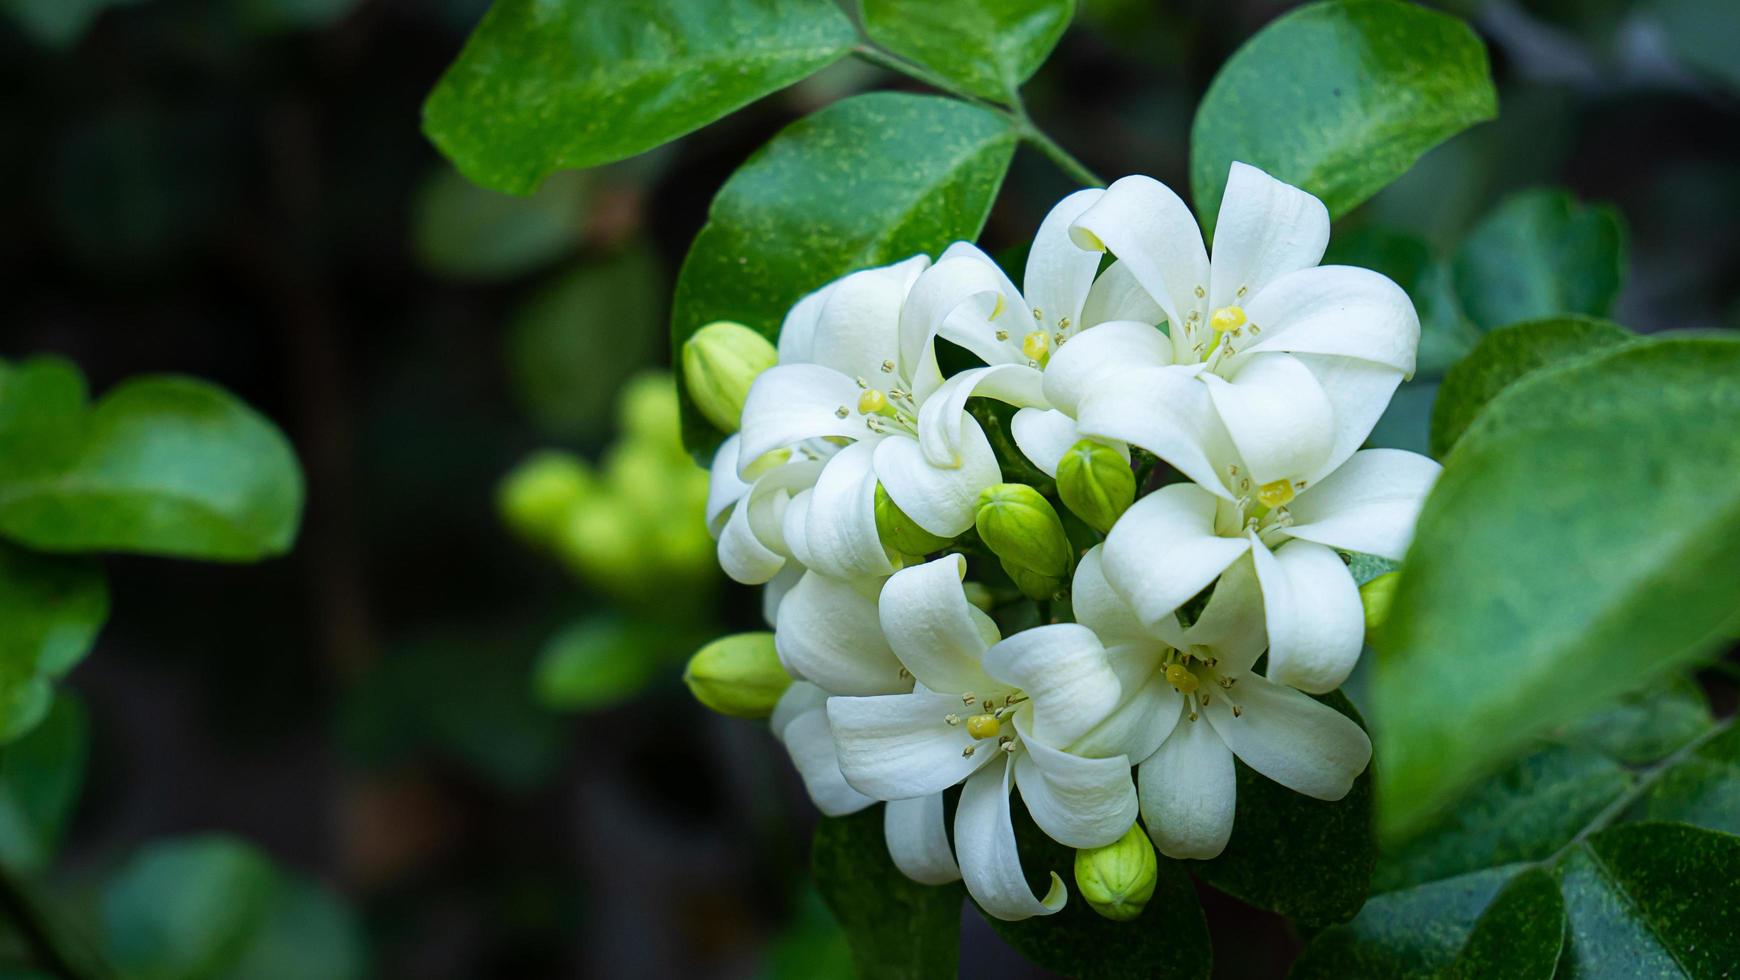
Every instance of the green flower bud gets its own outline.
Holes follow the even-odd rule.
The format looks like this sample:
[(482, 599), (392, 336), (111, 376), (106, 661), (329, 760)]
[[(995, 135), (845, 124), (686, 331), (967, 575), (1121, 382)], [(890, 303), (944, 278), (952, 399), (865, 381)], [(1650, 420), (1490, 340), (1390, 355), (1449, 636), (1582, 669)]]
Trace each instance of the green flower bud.
[(750, 632), (723, 637), (704, 646), (691, 657), (684, 673), (684, 680), (696, 699), (712, 710), (729, 716), (754, 719), (767, 718), (793, 680), (782, 667), (775, 649), (773, 634), (769, 632)]
[(1387, 617), (1399, 580), (1399, 572), (1392, 571), (1379, 576), (1365, 583), (1359, 590), (1364, 613), (1367, 632), (1376, 630)]
[(728, 321), (717, 321), (696, 331), (683, 345), (682, 362), (684, 381), (690, 396), (705, 418), (721, 431), (728, 434), (737, 431), (744, 402), (754, 378), (777, 362), (777, 350), (767, 339), (749, 327)]
[(667, 372), (650, 371), (635, 375), (626, 382), (617, 398), (617, 410), (624, 440), (648, 443), (665, 449), (669, 455), (688, 460), (681, 443), (680, 422), (674, 381)]
[(951, 543), (951, 539), (936, 536), (925, 530), (902, 511), (894, 502), (879, 482), (875, 488), (874, 511), (877, 529), (884, 547), (905, 555), (922, 556), (942, 549)]
[(1153, 894), (1157, 878), (1157, 860), (1154, 847), (1144, 830), (1138, 825), (1133, 825), (1121, 839), (1105, 847), (1076, 850), (1074, 874), (1078, 889), (1089, 905), (1102, 916), (1115, 921), (1129, 921), (1138, 917)]
[(1114, 448), (1086, 438), (1075, 444), (1061, 459), (1055, 472), (1058, 496), (1069, 509), (1091, 527), (1103, 534), (1107, 533), (1118, 518), (1133, 502), (1136, 489), (1134, 473), (1129, 463)]
[(545, 451), (534, 454), (523, 461), (504, 478), (498, 489), (498, 506), (503, 519), (512, 530), (526, 540), (538, 544), (546, 544), (559, 534), (570, 513), (593, 488), (595, 481), (587, 464), (577, 457), (563, 452)]
[(981, 491), (974, 523), (981, 539), (999, 558), (1004, 568), (1024, 594), (1037, 600), (1049, 599), (1061, 590), (1069, 571), (1071, 548), (1060, 519), (1049, 501), (1029, 485), (1004, 483)]

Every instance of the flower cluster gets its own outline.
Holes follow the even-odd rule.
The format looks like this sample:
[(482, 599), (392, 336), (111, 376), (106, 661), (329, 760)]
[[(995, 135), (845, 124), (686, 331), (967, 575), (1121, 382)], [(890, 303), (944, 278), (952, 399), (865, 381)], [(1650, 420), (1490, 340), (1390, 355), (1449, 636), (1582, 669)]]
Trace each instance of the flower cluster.
[[(1010, 920), (1058, 911), (1067, 895), (1055, 873), (1048, 894), (1033, 895), (1020, 864), (1010, 813), (1015, 791), (1041, 830), (1068, 847), (1099, 849), (1124, 840), (1138, 820), (1166, 856), (1212, 858), (1226, 846), (1235, 816), (1235, 759), (1294, 791), (1327, 801), (1342, 798), (1370, 761), (1371, 742), (1355, 722), (1310, 696), (1338, 688), (1359, 658), (1365, 629), (1359, 593), (1343, 552), (1400, 560), (1438, 465), (1410, 452), (1359, 448), (1414, 363), (1420, 325), (1407, 294), (1384, 276), (1362, 269), (1320, 265), (1331, 225), (1323, 203), (1251, 166), (1233, 164), (1210, 253), (1187, 206), (1163, 184), (1137, 175), (1065, 197), (1043, 220), (1028, 255), (1022, 289), (971, 243), (848, 275), (799, 300), (783, 322), (774, 363), (741, 396), (740, 426), (716, 454), (707, 511), (723, 569), (738, 582), (767, 585), (765, 608), (780, 664), (792, 678), (771, 719), (820, 810), (838, 816), (886, 800), (886, 841), (895, 864), (918, 882), (962, 881), (987, 913)], [(974, 396), (1016, 407), (1007, 429), (1022, 456), (1055, 483), (1038, 488), (1009, 485)], [(1004, 635), (991, 614), (1015, 590), (1041, 602), (1041, 624)], [(938, 340), (975, 355), (982, 364), (944, 376)], [(968, 582), (969, 555), (999, 558), (1006, 580)], [(943, 793), (960, 785), (951, 847)], [(1045, 493), (1053, 488), (1075, 527), (1067, 532)]]

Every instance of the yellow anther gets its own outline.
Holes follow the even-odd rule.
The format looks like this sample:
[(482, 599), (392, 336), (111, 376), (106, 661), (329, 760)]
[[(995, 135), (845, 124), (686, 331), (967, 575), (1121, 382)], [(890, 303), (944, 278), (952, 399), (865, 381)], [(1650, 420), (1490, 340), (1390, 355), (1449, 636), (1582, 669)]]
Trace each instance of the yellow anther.
[(1048, 358), (1051, 344), (1049, 336), (1043, 331), (1034, 331), (1027, 334), (1023, 339), (1021, 346), (1023, 354), (1032, 361), (1043, 362)]
[(1259, 503), (1263, 506), (1271, 509), (1285, 505), (1294, 499), (1295, 493), (1293, 485), (1287, 480), (1283, 479), (1263, 484), (1258, 488), (1256, 496)]
[(1210, 316), (1210, 323), (1211, 327), (1217, 335), (1241, 328), (1247, 321), (1246, 314), (1241, 307), (1235, 305), (1223, 307), (1214, 311)]
[(1181, 664), (1175, 663), (1168, 666), (1165, 673), (1166, 679), (1177, 691), (1187, 695), (1195, 691), (1200, 685), (1200, 679), (1193, 673)]
[(992, 714), (980, 714), (969, 717), (966, 721), (966, 731), (973, 739), (980, 740), (996, 737), (1000, 733), (1001, 724), (998, 718)]
[(888, 407), (888, 402), (884, 393), (878, 389), (870, 388), (861, 393), (857, 406), (859, 412), (866, 415), (882, 413)]

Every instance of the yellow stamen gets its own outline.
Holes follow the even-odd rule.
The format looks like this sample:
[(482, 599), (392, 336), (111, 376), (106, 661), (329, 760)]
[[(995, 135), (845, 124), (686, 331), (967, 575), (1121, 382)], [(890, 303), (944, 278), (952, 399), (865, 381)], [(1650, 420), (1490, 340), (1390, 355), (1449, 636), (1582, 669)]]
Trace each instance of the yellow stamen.
[(881, 390), (871, 388), (862, 392), (858, 401), (857, 407), (859, 412), (866, 415), (882, 413), (888, 406), (887, 398)]
[(1165, 673), (1166, 679), (1179, 692), (1187, 695), (1195, 691), (1200, 686), (1200, 679), (1193, 673), (1181, 664), (1175, 663), (1168, 666)]
[(969, 717), (966, 721), (966, 731), (973, 739), (980, 740), (996, 737), (1000, 732), (1001, 724), (998, 718), (992, 714), (980, 714)]
[(1042, 363), (1049, 357), (1050, 339), (1045, 331), (1034, 331), (1027, 334), (1023, 339), (1021, 346), (1023, 354), (1031, 360)]
[(1241, 307), (1234, 305), (1214, 310), (1210, 317), (1210, 324), (1217, 336), (1242, 327), (1247, 321), (1246, 314)]
[(1256, 496), (1259, 503), (1263, 506), (1271, 509), (1285, 505), (1294, 499), (1295, 494), (1293, 485), (1287, 480), (1282, 479), (1263, 484), (1258, 488)]

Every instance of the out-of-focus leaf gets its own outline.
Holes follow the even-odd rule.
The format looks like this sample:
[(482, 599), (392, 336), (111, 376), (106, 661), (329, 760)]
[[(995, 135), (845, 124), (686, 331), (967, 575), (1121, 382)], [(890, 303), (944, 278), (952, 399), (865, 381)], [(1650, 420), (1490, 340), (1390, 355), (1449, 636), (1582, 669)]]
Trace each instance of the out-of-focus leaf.
[(571, 439), (594, 437), (607, 428), (618, 391), (630, 376), (658, 363), (662, 349), (659, 325), (663, 309), (664, 278), (651, 251), (636, 245), (604, 260), (577, 266), (538, 292), (516, 315), (509, 331), (506, 351), (516, 397), (544, 434)]
[(1698, 746), (1695, 752), (1681, 759), (1661, 776), (1627, 813), (1628, 819), (1674, 821), (1740, 835), (1740, 728), (1730, 727)]
[(220, 974), (222, 980), (303, 980), (316, 977), (326, 980), (359, 980), (367, 974), (367, 956), (362, 925), (352, 909), (323, 887), (313, 882), (280, 873), (276, 891), (269, 905), (264, 923), (258, 928), (238, 959)]
[(238, 17), (246, 28), (255, 33), (268, 34), (300, 30), (315, 30), (331, 26), (357, 7), (361, 0), (233, 0)]
[(1290, 973), (1291, 980), (1436, 980), (1440, 971), (1454, 961), (1483, 912), (1519, 869), (1511, 867), (1485, 870), (1408, 889), (1374, 896), (1351, 922), (1329, 927), (1314, 938)]
[(1446, 461), (1445, 471), (1428, 499), (1388, 618), (1374, 636), (1378, 657), (1372, 699), (1379, 771), (1380, 829), (1393, 843), (1411, 834), (1472, 781), (1520, 752), (1531, 739), (1686, 663), (1710, 649), (1740, 598), (1740, 494), (1740, 439), (1740, 340), (1710, 336), (1634, 343), (1538, 372), (1509, 387), (1491, 402)]
[(1332, 0), (1303, 7), (1275, 20), (1242, 46), (1223, 66), (1199, 106), (1191, 134), (1191, 188), (1203, 227), (1212, 232), (1231, 163), (1237, 161), (1254, 165), (1321, 198), (1333, 216), (1342, 215), (1407, 170), (1422, 153), (1455, 133), (1496, 115), (1496, 97), (1483, 44), (1467, 25), (1453, 17), (1396, 0)]
[(83, 783), (89, 744), (87, 718), (81, 701), (62, 693), (40, 725), (25, 736), (0, 749), (0, 866), (11, 872), (38, 872), (47, 867), (53, 858)]
[(1639, 766), (1661, 759), (1709, 731), (1713, 721), (1709, 705), (1697, 683), (1685, 676), (1677, 676), (1631, 693), (1574, 722), (1552, 736), (1555, 742), (1592, 748), (1627, 766)]
[(1607, 205), (1583, 205), (1565, 191), (1540, 189), (1514, 194), (1484, 218), (1464, 240), (1454, 259), (1454, 283), (1464, 309), (1475, 324), (1485, 331), (1521, 321), (1576, 314), (1597, 317), (1609, 315), (1623, 279), (1627, 236), (1618, 212)]
[(931, 69), (970, 92), (987, 99), (1013, 102), (1020, 87), (1044, 62), (1070, 23), (1075, 8), (1075, 0), (955, 0), (946, 4), (927, 0), (858, 0), (864, 28), (871, 39), (890, 50)]
[(1659, 22), (1686, 65), (1724, 83), (1734, 90), (1740, 90), (1740, 60), (1735, 59), (1734, 38), (1740, 37), (1740, 5), (1718, 0), (1649, 0), (1644, 6)]
[(540, 655), (534, 674), (534, 686), (539, 700), (548, 707), (560, 710), (583, 711), (606, 707), (635, 696), (664, 667), (671, 666), (683, 640), (669, 626), (601, 616), (569, 625), (550, 639)]
[(854, 976), (851, 948), (844, 933), (817, 893), (806, 887), (799, 895), (793, 920), (769, 947), (766, 961), (757, 980), (849, 980)]
[[(0, 745), (17, 738), (34, 729), (49, 712), (53, 696), (51, 681), (60, 678), (88, 653), (109, 612), (107, 584), (99, 562), (87, 557), (42, 555), (0, 540)], [(10, 848), (0, 848), (0, 860), (13, 861)]]
[[(1292, 791), (1237, 762), (1237, 809), (1233, 832), (1224, 852), (1216, 858), (1190, 865), (1191, 870), (1208, 883), (1252, 905), (1280, 913), (1311, 926), (1350, 919), (1366, 901), (1377, 855), (1372, 825), (1371, 769), (1359, 775), (1348, 795), (1339, 801), (1316, 800)], [(1345, 696), (1337, 692), (1318, 698), (1363, 726), (1363, 721)]]
[(1613, 323), (1587, 317), (1571, 316), (1513, 324), (1482, 336), (1474, 350), (1446, 374), (1432, 412), (1431, 455), (1442, 458), (1482, 410), (1503, 389), (1536, 370), (1578, 356), (1635, 339), (1635, 335)]
[(959, 883), (936, 886), (919, 884), (902, 875), (889, 857), (883, 833), (883, 807), (878, 805), (848, 816), (820, 818), (812, 844), (811, 868), (818, 890), (846, 933), (858, 977), (865, 979), (948, 977), (956, 975), (959, 957), (959, 928), (963, 888)]
[(561, 174), (550, 178), (530, 197), (517, 197), (478, 187), (451, 169), (443, 167), (428, 175), (418, 193), (414, 210), (413, 244), (420, 261), (433, 273), (457, 279), (486, 280), (506, 279), (536, 271), (562, 256), (578, 242), (582, 229), (588, 184), (583, 174)]
[(64, 49), (72, 47), (84, 34), (99, 13), (107, 8), (138, 3), (142, 0), (0, 0), (0, 11), (5, 11), (32, 40), (47, 47)]
[(88, 410), (73, 402), (76, 372), (49, 358), (0, 369), (0, 533), (33, 548), (52, 551), (124, 551), (228, 561), (248, 561), (283, 553), (291, 546), (299, 523), (303, 498), (302, 476), (290, 445), (271, 423), (230, 394), (208, 383), (179, 377), (145, 377), (123, 382)]
[(585, 168), (632, 156), (687, 133), (805, 77), (845, 55), (856, 41), (850, 22), (830, 0), (502, 0), (490, 10), (424, 105), (424, 132), (465, 175), (484, 186), (511, 193), (527, 193), (553, 170)]
[[(733, 174), (712, 202), (707, 223), (693, 242), (677, 283), (671, 326), (674, 352), (699, 327), (723, 319), (747, 324), (773, 339), (789, 307), (801, 296), (850, 271), (939, 251), (955, 240), (973, 240), (981, 229), (1012, 156), (1017, 134), (1002, 116), (949, 98), (875, 92), (836, 103), (784, 129)], [(699, 458), (709, 459), (723, 437), (704, 420), (680, 386), (685, 446)]]

